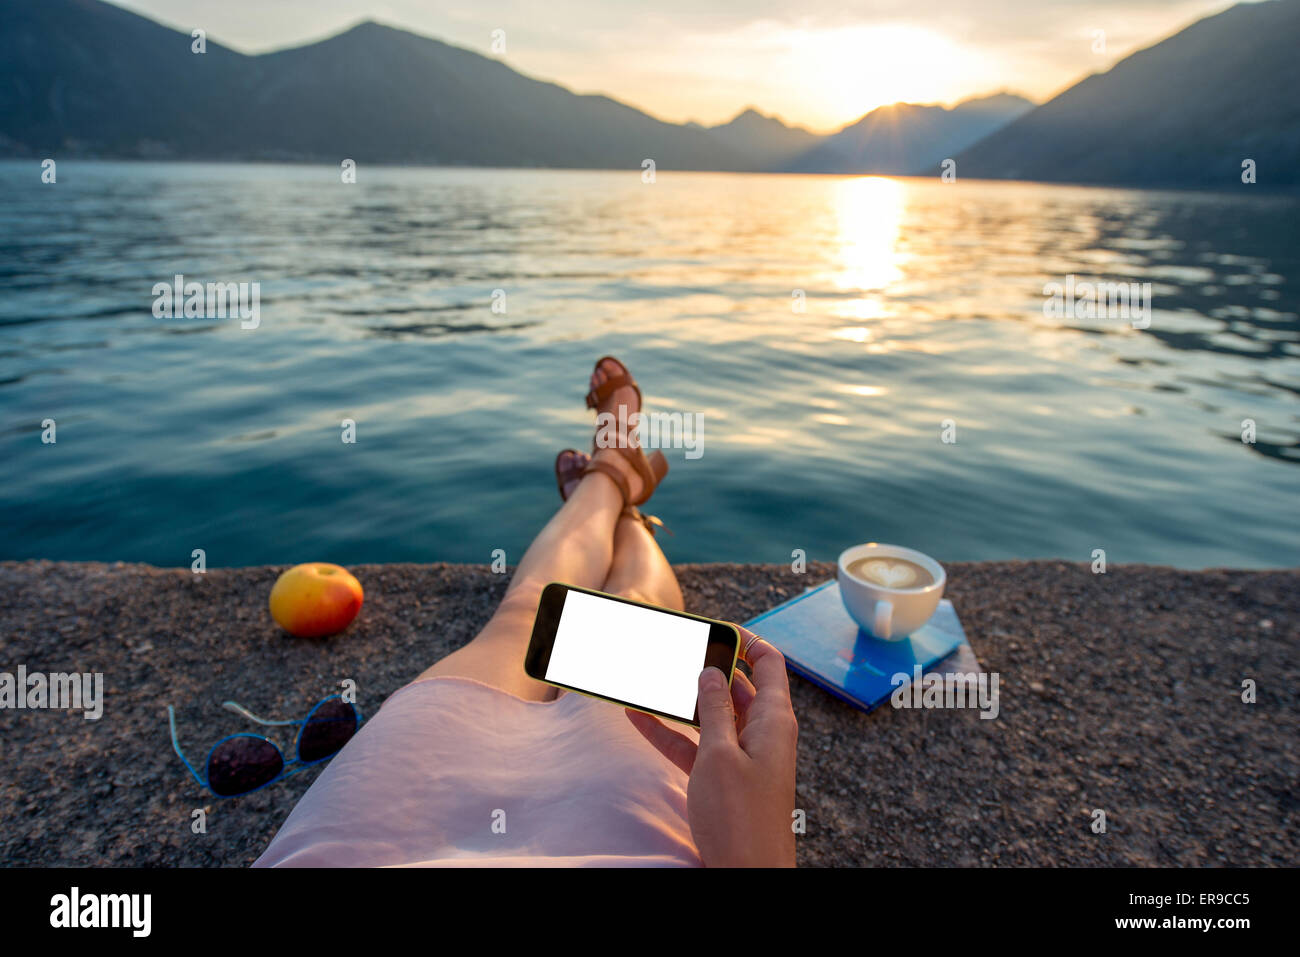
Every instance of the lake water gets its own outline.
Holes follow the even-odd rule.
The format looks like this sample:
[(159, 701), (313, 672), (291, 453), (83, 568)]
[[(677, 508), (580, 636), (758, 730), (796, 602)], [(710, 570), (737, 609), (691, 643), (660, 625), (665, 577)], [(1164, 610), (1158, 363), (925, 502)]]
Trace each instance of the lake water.
[[(1297, 565), (1300, 522), (1300, 202), (1250, 188), (1219, 195), (905, 179), (660, 173), (653, 185), (630, 173), (362, 168), (351, 186), (331, 167), (59, 163), (57, 184), (41, 184), (38, 162), (0, 162), (0, 558), (127, 560), (186, 567), (199, 547), (210, 564), (487, 560), (501, 547), (512, 564), (557, 503), (551, 461), (559, 448), (589, 446), (592, 420), (582, 401), (592, 360), (607, 352), (626, 359), (642, 383), (650, 410), (703, 414), (703, 456), (668, 451), (673, 470), (652, 505), (677, 535), (662, 539), (672, 561), (789, 562), (795, 549), (822, 560), (866, 539), (908, 544), (949, 560), (1052, 556), (1199, 567)], [(243, 330), (236, 319), (154, 318), (152, 287), (180, 273), (189, 281), (260, 283), (260, 326)], [(1067, 278), (1152, 283), (1149, 329), (1122, 318), (1046, 317), (1044, 285)], [(343, 418), (356, 420), (356, 443), (341, 441)], [(42, 443), (44, 419), (56, 420), (56, 443)], [(1258, 429), (1254, 444), (1241, 441), (1245, 419)]]

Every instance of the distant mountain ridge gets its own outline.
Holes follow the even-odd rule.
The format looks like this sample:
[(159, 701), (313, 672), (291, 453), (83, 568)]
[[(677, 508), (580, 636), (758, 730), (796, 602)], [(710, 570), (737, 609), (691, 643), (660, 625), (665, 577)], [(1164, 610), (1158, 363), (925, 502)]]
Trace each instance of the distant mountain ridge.
[[(897, 171), (898, 162), (875, 163), (871, 150), (859, 149), (860, 166), (833, 151), (825, 170), (808, 158), (830, 139), (749, 108), (717, 127), (668, 123), (603, 95), (578, 95), (558, 85), (526, 77), (500, 61), (429, 38), (368, 21), (317, 43), (251, 57), (206, 39), (206, 54), (192, 53), (190, 36), (100, 0), (0, 0), (0, 155), (66, 155), (192, 159), (337, 161), (346, 156), (363, 162), (523, 167), (638, 168), (649, 157), (662, 169), (870, 172)], [(908, 140), (934, 138), (931, 132), (907, 133)]]
[(1201, 20), (1170, 37), (1123, 59), (1108, 71), (1087, 78), (970, 147), (956, 158), (958, 176), (1151, 186), (1177, 185), (1221, 188), (1240, 185), (1243, 160), (1255, 160), (1257, 183), (1286, 186), (1300, 183), (1300, 0), (1268, 0), (1258, 3), (1243, 3)]
[(370, 21), (317, 43), (250, 57), (208, 40), (206, 54), (193, 54), (189, 35), (99, 0), (0, 0), (0, 156), (81, 156), (338, 162), (345, 157), (372, 163), (635, 169), (648, 157), (661, 169), (831, 173), (933, 174), (944, 158), (956, 158), (958, 176), (1170, 186), (1233, 184), (1244, 158), (1258, 162), (1260, 183), (1300, 184), (1300, 58), (1292, 48), (1300, 30), (1300, 0), (1242, 4), (1200, 21), (1070, 88), (1041, 107), (1008, 92), (968, 100), (951, 107), (909, 104), (883, 105), (832, 135), (818, 135), (750, 107), (718, 126), (668, 123), (604, 95), (578, 95), (561, 86), (525, 76), (497, 59)]
[(192, 54), (190, 37), (98, 0), (0, 0), (0, 151), (220, 159), (331, 160), (347, 157), (369, 162), (515, 166), (636, 167), (648, 156), (667, 168), (743, 169), (747, 160), (701, 131), (663, 122), (604, 96), (578, 96), (556, 85), (525, 78), (497, 60), (370, 22), (318, 43), (256, 56), (241, 55), (208, 39), (206, 54)]
[(770, 169), (784, 169), (822, 142), (826, 138), (799, 127), (789, 126), (777, 117), (765, 115), (752, 107), (748, 107), (728, 122), (707, 128), (713, 138)]
[(878, 108), (797, 158), (792, 167), (795, 171), (849, 173), (864, 169), (887, 174), (907, 174), (926, 169), (970, 146), (1033, 108), (1033, 103), (1023, 97), (1003, 93), (965, 101), (953, 107), (895, 104)]

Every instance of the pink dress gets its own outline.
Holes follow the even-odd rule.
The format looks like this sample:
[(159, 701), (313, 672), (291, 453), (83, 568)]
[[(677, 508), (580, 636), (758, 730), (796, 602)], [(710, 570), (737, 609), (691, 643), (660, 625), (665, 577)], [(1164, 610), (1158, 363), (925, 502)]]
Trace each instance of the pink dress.
[[(396, 691), (331, 762), (304, 795), (254, 866), (697, 866), (701, 864), (685, 815), (687, 776), (643, 739), (618, 706), (567, 692), (552, 702), (531, 702), (467, 677), (423, 678)], [(674, 726), (698, 740), (698, 734), (684, 724)]]

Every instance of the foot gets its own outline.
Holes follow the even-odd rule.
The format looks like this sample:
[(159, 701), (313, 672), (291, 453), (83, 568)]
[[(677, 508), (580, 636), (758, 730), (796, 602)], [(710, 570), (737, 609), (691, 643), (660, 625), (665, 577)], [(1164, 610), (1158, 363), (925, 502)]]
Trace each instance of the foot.
[[(631, 414), (640, 412), (640, 398), (636, 389), (629, 384), (615, 389), (597, 409), (598, 414), (610, 414), (618, 423), (620, 405), (626, 409), (622, 418), (629, 423), (628, 433), (618, 439), (628, 448), (639, 448), (637, 432), (629, 426), (634, 421)], [(631, 502), (638, 499), (644, 487), (643, 479), (617, 447), (596, 449), (595, 458), (609, 462), (619, 468), (628, 484)], [(594, 370), (589, 383), (590, 389), (596, 389), (609, 379), (621, 375), (623, 370), (613, 359), (605, 359)]]
[(571, 496), (583, 477), (583, 473), (590, 461), (590, 456), (584, 452), (572, 451), (564, 451), (560, 456), (557, 466), (557, 471), (560, 479), (561, 493), (562, 499), (566, 500)]

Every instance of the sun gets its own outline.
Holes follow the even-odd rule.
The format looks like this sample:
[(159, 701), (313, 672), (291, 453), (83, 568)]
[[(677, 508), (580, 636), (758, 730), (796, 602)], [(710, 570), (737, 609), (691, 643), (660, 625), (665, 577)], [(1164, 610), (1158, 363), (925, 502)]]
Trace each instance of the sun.
[(801, 71), (787, 75), (804, 77), (800, 85), (809, 102), (817, 102), (816, 113), (849, 122), (879, 106), (899, 102), (924, 103), (947, 102), (957, 98), (969, 87), (972, 74), (979, 71), (975, 56), (938, 32), (909, 25), (866, 25), (835, 30), (793, 31), (790, 38), (792, 59), (803, 65)]

